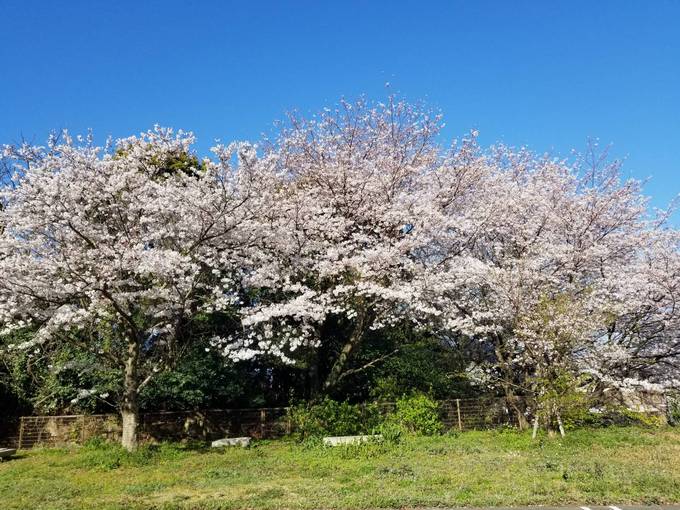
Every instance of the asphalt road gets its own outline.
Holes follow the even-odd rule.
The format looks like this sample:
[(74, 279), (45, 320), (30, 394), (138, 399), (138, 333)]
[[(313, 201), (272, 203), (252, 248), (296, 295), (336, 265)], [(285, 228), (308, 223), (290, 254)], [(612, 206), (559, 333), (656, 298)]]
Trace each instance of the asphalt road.
[[(517, 507), (496, 507), (482, 508), (476, 507), (461, 509), (457, 510), (680, 510), (680, 504), (676, 504), (672, 505), (613, 505), (603, 506), (599, 505), (567, 506), (555, 507), (557, 506), (539, 506)], [(456, 509), (448, 509), (452, 510)]]

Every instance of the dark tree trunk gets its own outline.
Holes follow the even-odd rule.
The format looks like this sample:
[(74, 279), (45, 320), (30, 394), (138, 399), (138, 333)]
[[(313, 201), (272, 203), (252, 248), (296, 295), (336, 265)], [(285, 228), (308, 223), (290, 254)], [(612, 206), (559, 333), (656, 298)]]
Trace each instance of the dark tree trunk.
[(335, 387), (341, 378), (343, 373), (347, 366), (349, 360), (353, 354), (361, 345), (368, 322), (367, 313), (362, 306), (357, 312), (356, 323), (348, 340), (343, 346), (337, 358), (333, 364), (329, 373), (324, 382), (323, 388), (324, 392), (327, 392)]
[(309, 362), (309, 368), (307, 374), (307, 396), (309, 400), (315, 400), (319, 396), (320, 390), (319, 367), (320, 360), (318, 352), (314, 352), (310, 355)]
[(501, 386), (504, 392), (507, 404), (514, 412), (517, 420), (517, 424), (520, 429), (524, 430), (529, 428), (529, 423), (524, 413), (524, 405), (522, 405), (521, 399), (516, 395), (513, 386), (514, 382), (513, 371), (505, 357), (501, 346), (498, 342), (495, 351), (495, 352), (502, 374)]
[(529, 423), (524, 413), (524, 406), (520, 402), (520, 398), (515, 395), (511, 388), (504, 388), (505, 393), (506, 397), (506, 401), (515, 414), (517, 418), (517, 423), (520, 430), (525, 430), (529, 428)]

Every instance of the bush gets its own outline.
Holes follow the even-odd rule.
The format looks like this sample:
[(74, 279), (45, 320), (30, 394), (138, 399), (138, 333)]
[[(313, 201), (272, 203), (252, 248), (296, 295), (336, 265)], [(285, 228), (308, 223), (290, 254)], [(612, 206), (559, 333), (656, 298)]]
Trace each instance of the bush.
[[(366, 356), (358, 364), (365, 364), (399, 347), (397, 352), (369, 371), (362, 372), (360, 376), (351, 379), (348, 383), (365, 387), (366, 393), (358, 398), (369, 398), (379, 401), (395, 401), (403, 395), (418, 393), (425, 393), (437, 399), (475, 395), (475, 390), (469, 381), (465, 369), (467, 363), (460, 351), (449, 346), (438, 339), (430, 338), (425, 334), (405, 328), (376, 332), (370, 345), (360, 355)], [(357, 389), (349, 387), (346, 391), (354, 390), (357, 395)]]
[(403, 430), (409, 433), (421, 435), (433, 435), (440, 434), (443, 429), (443, 424), (440, 417), (439, 403), (423, 393), (410, 396), (405, 396), (397, 400), (395, 412), (388, 417), (388, 422), (397, 424), (403, 428)]
[(614, 426), (636, 426), (656, 428), (663, 426), (665, 422), (665, 417), (648, 413), (638, 412), (628, 409), (626, 407), (617, 405), (600, 408), (597, 412), (590, 410), (585, 410), (577, 414), (572, 415), (568, 420), (565, 420), (565, 427), (570, 428), (588, 427), (592, 428)]
[(630, 425), (645, 426), (643, 427), (657, 428), (662, 427), (665, 423), (664, 417), (648, 413), (634, 411), (627, 409), (623, 409), (623, 416), (630, 421)]
[(351, 404), (347, 402), (339, 402), (327, 398), (315, 404), (304, 403), (291, 407), (289, 411), (290, 422), (296, 435), (301, 439), (306, 439), (312, 437), (318, 437), (326, 435), (354, 435), (367, 433), (374, 429), (380, 422), (380, 416), (377, 408), (371, 404), (359, 405)]
[(382, 423), (376, 428), (375, 433), (381, 435), (383, 441), (387, 444), (398, 444), (401, 440), (404, 430), (402, 426), (388, 419)]

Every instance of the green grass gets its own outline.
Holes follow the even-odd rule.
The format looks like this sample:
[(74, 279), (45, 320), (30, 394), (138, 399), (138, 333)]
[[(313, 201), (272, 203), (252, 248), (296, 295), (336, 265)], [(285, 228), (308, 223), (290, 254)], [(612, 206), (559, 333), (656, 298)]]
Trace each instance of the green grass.
[(217, 451), (202, 447), (167, 444), (142, 448), (131, 455), (112, 445), (94, 445), (64, 449), (24, 450), (16, 459), (0, 464), (0, 506), (4, 509), (41, 508), (45, 509), (182, 508), (216, 509), (221, 508), (359, 508), (520, 505), (663, 503), (680, 503), (680, 429), (609, 428), (571, 431), (566, 438), (540, 438), (533, 442), (529, 434), (510, 431), (469, 432), (438, 437), (409, 437), (397, 445), (372, 444), (352, 447), (326, 448), (316, 444), (298, 444), (291, 441), (260, 442), (248, 449), (236, 448)]

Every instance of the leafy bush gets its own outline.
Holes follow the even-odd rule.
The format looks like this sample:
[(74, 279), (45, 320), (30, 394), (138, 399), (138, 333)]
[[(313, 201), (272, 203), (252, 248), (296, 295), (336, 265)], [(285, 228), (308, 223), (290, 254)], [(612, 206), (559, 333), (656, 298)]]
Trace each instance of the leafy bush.
[(572, 429), (583, 419), (588, 419), (589, 410), (592, 406), (590, 394), (580, 390), (585, 381), (584, 376), (575, 376), (567, 370), (554, 368), (547, 376), (531, 378), (536, 393), (534, 414), (539, 416), (540, 422), (547, 425), (549, 430), (555, 431), (558, 427), (558, 420), (561, 419), (566, 429)]
[(664, 419), (662, 416), (646, 413), (633, 411), (625, 408), (622, 412), (623, 416), (629, 420), (631, 425), (636, 425), (654, 428), (660, 427), (664, 425)]
[(566, 428), (589, 427), (630, 426), (639, 426), (656, 428), (664, 425), (664, 417), (657, 415), (646, 413), (633, 411), (623, 406), (610, 406), (596, 410), (584, 410), (577, 414), (570, 415), (565, 424)]
[(399, 424), (393, 421), (388, 419), (382, 423), (376, 428), (375, 432), (381, 435), (384, 442), (388, 444), (396, 444), (400, 442), (404, 431), (403, 427)]
[(304, 439), (326, 435), (355, 435), (371, 432), (380, 422), (380, 416), (377, 408), (372, 405), (357, 405), (346, 402), (340, 402), (327, 398), (317, 403), (305, 403), (290, 407), (289, 418), (294, 431), (299, 438)]
[[(459, 350), (451, 348), (437, 339), (429, 338), (424, 334), (407, 329), (403, 332), (398, 329), (377, 332), (371, 339), (370, 344), (361, 355), (365, 357), (357, 364), (365, 364), (399, 347), (398, 351), (370, 371), (360, 373), (361, 377), (353, 378), (348, 382), (360, 387), (364, 385), (368, 392), (358, 398), (369, 398), (379, 401), (395, 401), (405, 394), (426, 393), (437, 399), (456, 397), (473, 396), (475, 391), (468, 379), (465, 371), (466, 361)], [(357, 387), (344, 390), (358, 393)], [(408, 338), (415, 336), (417, 338), (412, 344)]]
[(396, 424), (403, 428), (406, 432), (421, 435), (433, 435), (440, 434), (443, 429), (443, 424), (440, 417), (440, 411), (438, 402), (426, 395), (422, 394), (416, 394), (411, 396), (405, 396), (397, 400), (395, 412), (388, 417), (388, 422)]

